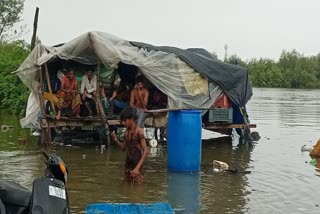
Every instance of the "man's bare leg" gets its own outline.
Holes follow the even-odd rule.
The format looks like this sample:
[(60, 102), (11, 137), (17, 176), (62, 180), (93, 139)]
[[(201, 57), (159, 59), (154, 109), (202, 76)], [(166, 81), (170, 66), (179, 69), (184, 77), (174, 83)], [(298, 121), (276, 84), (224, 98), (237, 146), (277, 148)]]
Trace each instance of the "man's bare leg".
[(89, 102), (85, 102), (85, 105), (86, 107), (89, 112), (89, 116), (92, 116), (93, 114), (92, 110), (91, 110)]
[(55, 117), (58, 121), (61, 117), (61, 110), (58, 110), (57, 115)]

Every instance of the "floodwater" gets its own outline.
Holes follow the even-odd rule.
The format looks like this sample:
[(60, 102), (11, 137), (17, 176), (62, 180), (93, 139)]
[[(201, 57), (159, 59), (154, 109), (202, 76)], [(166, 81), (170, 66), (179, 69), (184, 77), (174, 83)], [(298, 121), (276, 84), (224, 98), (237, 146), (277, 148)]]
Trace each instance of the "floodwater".
[[(62, 157), (69, 169), (68, 186), (70, 205), (72, 213), (85, 213), (85, 206), (91, 203), (106, 202), (110, 203), (129, 202), (169, 202), (177, 213), (271, 213), (320, 213), (320, 197), (318, 189), (320, 185), (320, 174), (316, 167), (309, 163), (311, 159), (308, 152), (302, 152), (300, 148), (304, 145), (310, 149), (320, 137), (320, 90), (265, 89), (261, 88), (254, 88), (254, 94), (247, 107), (251, 122), (257, 124), (257, 128), (251, 130), (260, 132), (261, 138), (254, 146), (238, 143), (236, 138), (221, 137), (203, 141), (201, 171), (197, 173), (173, 173), (167, 171), (167, 163), (166, 148), (151, 148), (145, 167), (145, 183), (141, 186), (135, 186), (125, 183), (122, 179), (122, 171), (125, 154), (115, 147), (101, 153), (101, 149), (95, 146), (79, 147), (55, 147), (54, 152)], [(30, 136), (29, 130), (20, 130), (18, 119), (1, 112), (0, 125), (11, 125), (16, 128), (1, 130), (0, 135), (0, 177), (16, 181), (31, 190), (34, 178), (43, 174), (43, 160), (36, 145), (36, 139)], [(241, 173), (215, 173), (212, 169), (212, 160), (224, 161), (234, 168), (245, 171), (251, 171), (251, 174)], [(26, 144), (17, 140), (22, 137), (27, 139)], [(204, 137), (210, 136), (206, 133)]]

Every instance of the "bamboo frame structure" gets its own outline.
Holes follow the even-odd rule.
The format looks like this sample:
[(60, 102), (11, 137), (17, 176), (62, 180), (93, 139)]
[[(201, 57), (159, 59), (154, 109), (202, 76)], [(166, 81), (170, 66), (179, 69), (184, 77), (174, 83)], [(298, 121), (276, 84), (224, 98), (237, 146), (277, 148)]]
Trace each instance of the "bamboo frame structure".
[(45, 73), (47, 82), (48, 88), (50, 95), (50, 99), (51, 107), (55, 115), (56, 113), (56, 112), (53, 99), (53, 95), (52, 91), (51, 82), (48, 70), (47, 63), (44, 64), (45, 69)]
[(42, 67), (44, 66), (41, 66), (40, 71), (40, 83), (41, 83), (39, 87), (39, 96), (41, 115), (41, 120), (40, 124), (41, 130), (41, 144), (46, 146), (49, 148), (51, 148), (51, 131), (50, 126), (47, 121), (45, 117), (46, 113), (45, 114), (45, 109), (43, 95), (43, 71)]

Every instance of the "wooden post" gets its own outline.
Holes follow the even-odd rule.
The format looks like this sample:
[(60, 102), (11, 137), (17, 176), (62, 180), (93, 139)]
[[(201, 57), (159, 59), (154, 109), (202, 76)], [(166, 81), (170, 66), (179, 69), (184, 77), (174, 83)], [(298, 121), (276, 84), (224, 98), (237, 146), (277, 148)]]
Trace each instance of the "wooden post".
[(50, 140), (48, 134), (48, 128), (47, 124), (48, 124), (45, 117), (45, 109), (43, 95), (43, 70), (41, 65), (40, 72), (40, 85), (38, 88), (39, 92), (39, 96), (41, 115), (41, 120), (40, 124), (41, 130), (41, 144), (49, 147), (50, 145)]
[(252, 143), (251, 131), (247, 121), (247, 113), (245, 109), (246, 108), (239, 107), (241, 113), (243, 117), (245, 126), (244, 127), (244, 135), (243, 137), (251, 143)]
[(96, 102), (96, 108), (99, 109), (100, 116), (101, 118), (102, 124), (107, 130), (106, 136), (107, 138), (107, 144), (108, 148), (110, 148), (111, 142), (109, 130), (109, 125), (107, 119), (106, 119), (104, 111), (100, 97), (100, 60), (97, 55), (97, 53), (94, 46), (91, 34), (89, 32), (89, 38), (90, 46), (93, 50), (97, 58), (98, 58), (97, 63), (97, 85)]
[(31, 50), (33, 50), (35, 46), (36, 36), (37, 30), (38, 16), (39, 12), (39, 8), (37, 6), (36, 9), (34, 20), (33, 33), (33, 34), (31, 42)]
[(96, 104), (99, 110), (100, 115), (102, 119), (105, 119), (105, 115), (102, 104), (100, 96), (100, 63), (98, 59), (97, 66), (97, 90), (96, 97), (97, 95), (96, 99), (97, 98)]
[(55, 115), (56, 113), (54, 104), (52, 91), (50, 78), (48, 69), (47, 64), (46, 62), (44, 65), (45, 69), (45, 73), (48, 87), (50, 95), (50, 97), (51, 107), (54, 113)]

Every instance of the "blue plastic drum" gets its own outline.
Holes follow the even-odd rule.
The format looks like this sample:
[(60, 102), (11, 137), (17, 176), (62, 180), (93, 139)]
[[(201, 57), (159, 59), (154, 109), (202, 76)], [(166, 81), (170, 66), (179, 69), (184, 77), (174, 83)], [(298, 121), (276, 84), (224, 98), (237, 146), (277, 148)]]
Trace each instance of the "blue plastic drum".
[(201, 143), (202, 135), (201, 137), (202, 129), (202, 112), (198, 110), (184, 110), (180, 111), (175, 111), (169, 112), (168, 127), (168, 167), (169, 171), (199, 171), (201, 164)]

